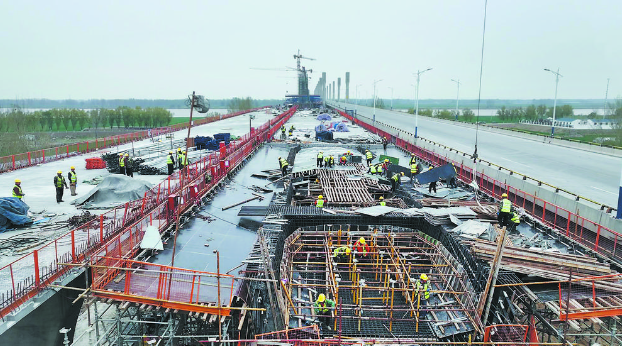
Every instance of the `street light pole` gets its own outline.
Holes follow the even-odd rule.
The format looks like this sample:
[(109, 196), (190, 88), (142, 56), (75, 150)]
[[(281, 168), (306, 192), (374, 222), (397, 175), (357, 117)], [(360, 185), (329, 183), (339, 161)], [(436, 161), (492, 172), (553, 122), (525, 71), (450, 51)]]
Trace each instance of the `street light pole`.
[(556, 75), (556, 80), (555, 97), (554, 101), (553, 118), (551, 132), (551, 137), (554, 137), (555, 122), (556, 114), (556, 107), (557, 95), (558, 87), (559, 77), (563, 77), (559, 72), (559, 67), (556, 72), (549, 69), (543, 69)]
[(428, 69), (421, 71), (418, 70), (416, 74), (417, 78), (416, 89), (416, 96), (415, 117), (415, 138), (418, 138), (418, 116), (419, 92), (419, 88), (420, 78), (421, 74), (430, 70), (432, 70), (432, 68), (428, 68)]
[(450, 80), (456, 83), (457, 83), (457, 90), (456, 107), (455, 116), (455, 120), (458, 120), (459, 104), (459, 93), (460, 85), (461, 83), (459, 79), (457, 80), (452, 79)]
[(376, 112), (375, 114), (376, 106), (376, 84), (381, 81), (383, 80), (381, 79), (379, 80), (374, 80), (373, 85), (373, 91), (374, 89), (373, 98), (374, 98), (373, 103), (373, 122), (375, 125)]

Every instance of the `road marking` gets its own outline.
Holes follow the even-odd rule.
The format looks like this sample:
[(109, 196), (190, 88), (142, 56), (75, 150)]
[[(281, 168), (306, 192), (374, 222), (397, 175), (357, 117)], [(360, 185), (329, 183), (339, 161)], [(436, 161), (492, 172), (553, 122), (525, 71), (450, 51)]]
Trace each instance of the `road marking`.
[(618, 195), (615, 193), (613, 193), (609, 191), (605, 190), (592, 186), (591, 187), (593, 188), (601, 191), (604, 192), (614, 195)]
[(527, 165), (511, 160), (501, 157), (501, 159), (512, 162), (516, 164), (517, 164), (527, 167), (531, 168), (531, 166)]

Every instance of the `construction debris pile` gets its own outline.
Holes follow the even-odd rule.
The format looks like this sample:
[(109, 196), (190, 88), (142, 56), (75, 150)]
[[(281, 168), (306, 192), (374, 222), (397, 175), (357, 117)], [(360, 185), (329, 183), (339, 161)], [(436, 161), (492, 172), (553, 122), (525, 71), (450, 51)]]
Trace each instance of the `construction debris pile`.
[(149, 183), (138, 179), (134, 179), (126, 176), (118, 175), (112, 175), (105, 178), (100, 184), (96, 186), (90, 191), (84, 195), (72, 201), (71, 204), (84, 209), (107, 209), (137, 199), (143, 198), (145, 193), (151, 189), (152, 185)]
[[(119, 153), (112, 153), (102, 154), (102, 158), (106, 163), (107, 170), (111, 173), (119, 173), (120, 171), (119, 159), (120, 155), (118, 155), (125, 152), (121, 152)], [(131, 160), (132, 164), (132, 172), (138, 172), (142, 163), (144, 162), (144, 159), (138, 158), (134, 158)]]

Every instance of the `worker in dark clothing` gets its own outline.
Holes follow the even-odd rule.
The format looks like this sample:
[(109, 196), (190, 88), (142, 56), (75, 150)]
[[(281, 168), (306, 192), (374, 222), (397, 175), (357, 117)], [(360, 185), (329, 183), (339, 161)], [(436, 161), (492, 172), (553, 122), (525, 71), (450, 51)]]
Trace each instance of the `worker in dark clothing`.
[(286, 175), (288, 166), (288, 162), (284, 159), (280, 157), (279, 158), (279, 162), (283, 178)]
[(332, 155), (330, 155), (329, 162), (329, 166), (331, 169), (334, 165), (334, 156)]
[[(431, 284), (429, 283), (428, 276), (424, 273), (420, 275), (420, 279), (416, 283), (416, 292), (418, 296), (418, 304), (420, 309), (426, 307), (430, 298)], [(426, 309), (420, 312), (419, 317), (425, 320), (427, 313)]]
[(388, 143), (387, 137), (385, 137), (387, 136), (383, 137), (382, 141), (383, 149), (386, 151)]
[(57, 203), (64, 202), (62, 199), (63, 195), (63, 187), (67, 189), (68, 189), (68, 187), (65, 179), (62, 175), (62, 171), (59, 170), (54, 178), (54, 185), (56, 189), (56, 197)]
[(368, 166), (371, 165), (373, 158), (373, 154), (368, 150), (366, 150), (366, 158)]
[(168, 169), (168, 175), (170, 175), (173, 173), (175, 165), (174, 164), (173, 152), (171, 151), (169, 151), (169, 155), (167, 157), (167, 161), (166, 161)]
[(132, 166), (133, 168), (133, 162), (128, 153), (127, 152), (124, 156), (124, 159), (126, 174), (129, 177), (133, 177), (133, 171)]
[(320, 151), (317, 155), (316, 166), (317, 167), (323, 167), (323, 152)]
[(395, 192), (400, 183), (400, 178), (405, 174), (402, 172), (398, 173), (396, 173), (392, 176), (391, 180), (392, 186), (392, 191)]
[(351, 249), (347, 246), (342, 246), (335, 248), (333, 251), (333, 257), (337, 263), (348, 263), (351, 252)]
[(119, 155), (119, 160), (120, 174), (124, 175), (126, 174), (125, 169), (124, 154), (122, 153), (120, 154)]
[(435, 195), (437, 192), (437, 181), (431, 181), (428, 188), (429, 194), (431, 194), (433, 190)]
[(77, 183), (77, 175), (75, 171), (75, 167), (73, 166), (70, 167), (70, 171), (68, 174), (68, 179), (70, 188), (71, 196), (75, 196), (77, 195), (76, 191)]
[(285, 139), (286, 137), (286, 128), (283, 124), (280, 129), (281, 131), (281, 139)]
[(498, 219), (500, 227), (508, 226), (510, 225), (511, 213), (512, 205), (511, 201), (506, 197), (508, 197), (507, 193), (503, 193), (502, 195), (502, 199), (498, 216)]
[(516, 210), (512, 210), (512, 215), (508, 229), (510, 233), (514, 232), (516, 231), (518, 226), (520, 223), (520, 216)]
[(328, 330), (332, 330), (331, 326), (332, 318), (332, 312), (335, 307), (335, 302), (329, 299), (327, 299), (323, 293), (319, 294), (318, 298), (313, 305), (315, 314), (318, 318), (321, 324), (327, 328)]
[(292, 125), (289, 130), (288, 134), (290, 135), (288, 136), (292, 136), (293, 134), (294, 129), (295, 131), (295, 127)]
[(181, 170), (183, 168), (182, 163), (182, 156), (183, 156), (181, 148), (178, 148), (177, 151), (177, 168)]
[(21, 200), (23, 196), (25, 196), (21, 188), (21, 180), (19, 179), (15, 179), (15, 183), (14, 187), (12, 191), (12, 197), (18, 198)]
[(416, 163), (416, 157), (414, 153), (411, 153), (411, 157), (409, 163), (409, 165), (413, 165), (411, 164)]

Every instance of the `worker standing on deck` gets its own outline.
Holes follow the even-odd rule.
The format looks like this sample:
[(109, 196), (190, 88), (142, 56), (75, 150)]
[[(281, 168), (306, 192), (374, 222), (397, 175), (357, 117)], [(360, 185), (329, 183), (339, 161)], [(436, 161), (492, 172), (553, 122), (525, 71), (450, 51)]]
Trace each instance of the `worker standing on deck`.
[(520, 223), (520, 217), (519, 213), (515, 210), (512, 210), (512, 216), (510, 222), (510, 224), (508, 228), (509, 232), (513, 232), (517, 230), (517, 228)]
[(283, 124), (280, 129), (281, 131), (281, 139), (285, 139), (286, 137), (286, 128)]
[(124, 155), (122, 152), (120, 155), (119, 153), (119, 160), (120, 174), (124, 175), (126, 174), (125, 170), (125, 166)]
[(64, 191), (63, 192), (63, 187), (67, 189), (68, 189), (67, 183), (62, 175), (62, 171), (59, 170), (54, 178), (54, 185), (56, 189), (56, 197), (57, 203), (64, 202), (62, 199)]
[(410, 172), (411, 176), (410, 174), (411, 184), (412, 182), (413, 184), (415, 175), (417, 175), (418, 171), (417, 163), (412, 160), (411, 161)]
[(384, 170), (387, 175), (388, 178), (389, 171), (388, 173), (388, 169), (390, 162), (388, 159), (385, 159), (382, 165), (383, 170)]
[(377, 174), (381, 176), (382, 176), (383, 172), (383, 165), (379, 163), (375, 165)]
[(173, 173), (174, 169), (174, 163), (173, 152), (171, 151), (169, 151), (169, 153), (167, 157), (167, 161), (166, 161), (168, 169), (168, 175), (170, 175)]
[(361, 237), (354, 243), (353, 248), (355, 252), (356, 253), (354, 254), (359, 256), (359, 258), (367, 258), (369, 251), (370, 253), (370, 248), (366, 243), (364, 237)]
[(128, 153), (126, 153), (125, 156), (124, 160), (125, 162), (126, 175), (129, 177), (133, 177), (133, 160), (130, 158)]
[(411, 164), (416, 163), (416, 157), (414, 153), (411, 153), (411, 157), (409, 163), (409, 165), (413, 165)]
[(328, 330), (332, 330), (330, 326), (332, 321), (332, 310), (334, 310), (335, 302), (329, 299), (326, 299), (325, 294), (321, 293), (314, 304), (314, 311), (318, 318), (321, 324), (323, 324)]
[(498, 216), (498, 220), (501, 227), (510, 225), (511, 213), (512, 204), (511, 201), (506, 197), (508, 197), (507, 193), (503, 193), (502, 195), (502, 199)]
[(286, 175), (288, 166), (288, 162), (284, 159), (280, 157), (279, 158), (279, 162), (283, 178)]
[(21, 180), (19, 179), (15, 179), (15, 183), (14, 187), (12, 191), (12, 196), (20, 199), (21, 200), (24, 195), (25, 197), (25, 195), (22, 190), (21, 185)]
[(348, 263), (349, 261), (349, 257), (351, 253), (351, 249), (347, 246), (341, 246), (336, 248), (335, 248), (333, 252), (333, 257), (337, 263)]
[(183, 168), (182, 165), (182, 152), (181, 148), (178, 148), (177, 151), (177, 167), (181, 170)]
[(372, 153), (368, 150), (366, 150), (366, 156), (367, 164), (370, 165), (371, 165), (373, 158), (373, 157)]
[(329, 166), (330, 161), (330, 157), (331, 156), (327, 155), (323, 157), (324, 163), (324, 167), (328, 168), (330, 165)]
[[(428, 301), (430, 297), (431, 286), (429, 282), (428, 277), (424, 272), (420, 277), (420, 278), (416, 283), (416, 292), (419, 297), (419, 304), (420, 308), (424, 308), (428, 305)], [(426, 310), (422, 310), (419, 315), (424, 320), (428, 312)]]
[(323, 152), (321, 151), (317, 154), (316, 167), (323, 167)]
[(319, 208), (323, 208), (326, 201), (324, 200), (322, 195), (319, 195), (317, 200), (315, 202), (316, 207)]
[(329, 162), (330, 167), (331, 169), (334, 165), (334, 156), (332, 155), (330, 155)]
[(76, 191), (77, 183), (77, 175), (75, 171), (75, 167), (73, 166), (70, 167), (70, 172), (68, 173), (68, 177), (71, 195), (71, 196), (75, 196), (77, 195)]
[(396, 173), (392, 176), (391, 180), (392, 186), (392, 191), (395, 192), (400, 184), (400, 178), (405, 174), (402, 172), (398, 173)]
[(292, 136), (293, 134), (293, 130), (294, 132), (295, 128), (292, 124), (289, 130), (289, 136)]
[(375, 175), (377, 172), (376, 166), (372, 164), (369, 164), (369, 173), (373, 175)]
[(387, 137), (385, 136), (384, 138), (383, 136), (382, 143), (384, 151), (386, 151), (388, 143)]
[(386, 206), (386, 203), (383, 196), (382, 196), (378, 199), (380, 200), (379, 203), (380, 206)]

